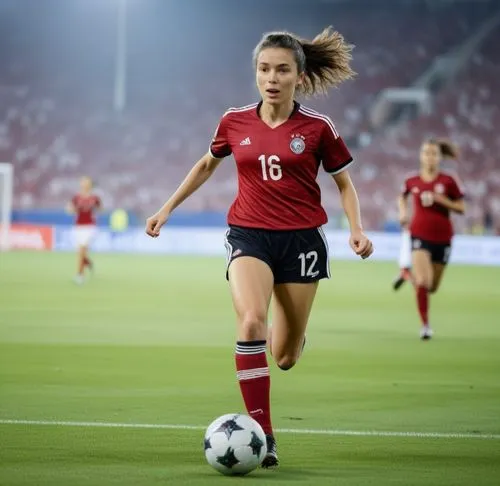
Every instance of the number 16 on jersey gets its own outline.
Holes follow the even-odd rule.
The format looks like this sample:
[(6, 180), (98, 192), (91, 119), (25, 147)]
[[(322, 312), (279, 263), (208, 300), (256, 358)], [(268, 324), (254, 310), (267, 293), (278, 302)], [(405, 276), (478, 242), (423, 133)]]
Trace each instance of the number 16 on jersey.
[(261, 162), (262, 174), (263, 180), (266, 181), (270, 180), (277, 181), (282, 178), (282, 169), (279, 163), (281, 159), (276, 155), (271, 155), (267, 158), (264, 154), (259, 157), (259, 161)]

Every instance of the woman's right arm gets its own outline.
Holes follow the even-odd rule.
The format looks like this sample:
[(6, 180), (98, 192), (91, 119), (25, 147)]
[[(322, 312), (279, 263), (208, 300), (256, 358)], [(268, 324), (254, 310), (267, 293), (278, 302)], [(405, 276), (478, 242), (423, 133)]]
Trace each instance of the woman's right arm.
[(171, 197), (165, 203), (157, 213), (147, 219), (146, 226), (146, 233), (152, 237), (156, 237), (160, 234), (160, 229), (165, 223), (174, 210), (208, 180), (223, 159), (214, 157), (209, 151), (196, 163)]

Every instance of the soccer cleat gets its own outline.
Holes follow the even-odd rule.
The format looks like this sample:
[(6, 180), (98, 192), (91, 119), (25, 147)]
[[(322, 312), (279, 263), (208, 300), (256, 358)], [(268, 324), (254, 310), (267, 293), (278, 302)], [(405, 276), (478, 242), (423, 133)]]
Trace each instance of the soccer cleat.
[(84, 283), (84, 279), (83, 275), (78, 274), (76, 275), (75, 275), (73, 279), (74, 283), (78, 285), (82, 285)]
[(274, 437), (270, 434), (266, 434), (267, 452), (261, 464), (261, 468), (271, 468), (279, 466), (279, 459), (278, 461), (276, 442)]
[(428, 325), (423, 325), (420, 331), (420, 338), (423, 340), (427, 340), (431, 339), (433, 335), (433, 331), (432, 330)]
[(411, 280), (412, 276), (411, 275), (411, 271), (407, 268), (402, 268), (400, 272), (399, 276), (394, 280), (392, 285), (394, 290), (399, 290), (399, 289), (407, 280)]

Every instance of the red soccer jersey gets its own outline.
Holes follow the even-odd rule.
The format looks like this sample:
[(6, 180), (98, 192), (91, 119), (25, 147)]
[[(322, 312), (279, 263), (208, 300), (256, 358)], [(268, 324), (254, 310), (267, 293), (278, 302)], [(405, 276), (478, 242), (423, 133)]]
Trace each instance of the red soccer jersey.
[(76, 213), (76, 225), (96, 225), (95, 212), (96, 210), (101, 207), (101, 202), (99, 197), (95, 195), (86, 195), (76, 194), (72, 199), (72, 204), (75, 209)]
[(436, 203), (429, 206), (424, 205), (429, 193), (437, 193), (442, 194), (453, 200), (462, 199), (464, 195), (455, 178), (441, 171), (432, 182), (426, 182), (417, 174), (406, 179), (403, 188), (403, 194), (407, 196), (410, 192), (413, 196), (413, 217), (410, 224), (410, 231), (411, 235), (421, 239), (436, 243), (449, 244), (453, 236), (453, 228), (448, 209)]
[(316, 180), (320, 164), (329, 173), (336, 174), (348, 167), (352, 161), (351, 155), (329, 118), (296, 103), (293, 112), (287, 121), (274, 129), (263, 122), (259, 116), (260, 103), (240, 108), (229, 109), (222, 118), (209, 148), (214, 157), (221, 158), (233, 154), (236, 162), (238, 175), (238, 194), (228, 213), (228, 224), (246, 227), (277, 230), (303, 229), (321, 226), (327, 222), (327, 216), (321, 204), (321, 192)]

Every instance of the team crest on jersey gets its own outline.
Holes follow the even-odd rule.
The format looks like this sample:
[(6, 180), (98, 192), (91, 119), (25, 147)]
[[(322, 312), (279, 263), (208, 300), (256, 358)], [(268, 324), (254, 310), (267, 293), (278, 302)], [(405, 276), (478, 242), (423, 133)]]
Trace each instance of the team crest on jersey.
[(419, 193), (419, 188), (417, 187), (413, 187), (412, 189), (412, 193), (417, 194)]
[(292, 152), (298, 155), (303, 153), (305, 149), (305, 137), (299, 134), (292, 134), (292, 139), (290, 143), (290, 148)]
[(443, 184), (441, 183), (437, 183), (434, 187), (434, 191), (439, 194), (443, 194), (445, 192), (445, 188)]

